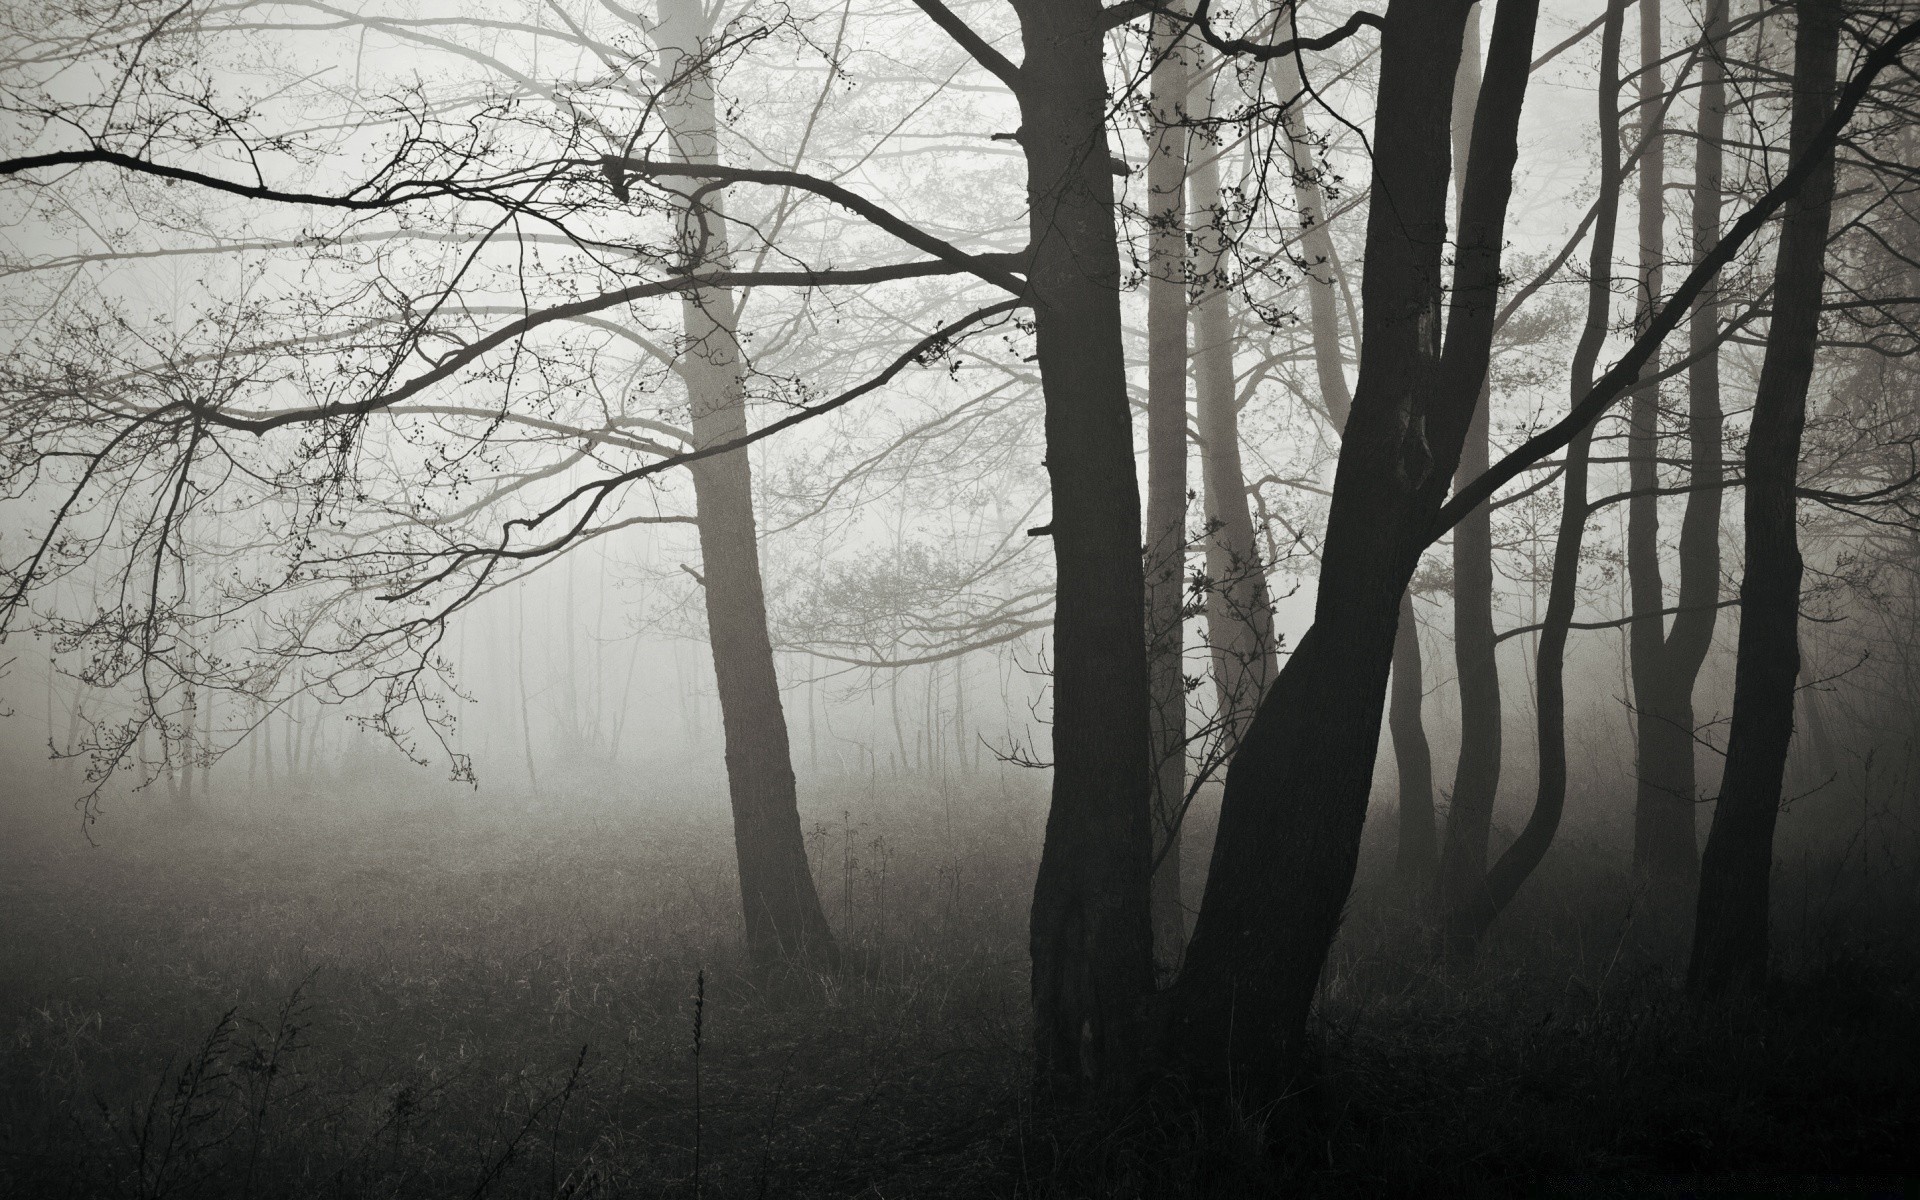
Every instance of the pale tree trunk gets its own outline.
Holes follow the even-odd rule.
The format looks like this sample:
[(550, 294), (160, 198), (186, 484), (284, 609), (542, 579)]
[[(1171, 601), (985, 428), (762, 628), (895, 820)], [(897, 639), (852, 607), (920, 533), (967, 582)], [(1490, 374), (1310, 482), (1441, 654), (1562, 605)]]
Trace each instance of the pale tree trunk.
[[(807, 861), (789, 740), (768, 627), (757, 539), (748, 452), (741, 450), (692, 463), (703, 571), (702, 588), (720, 706), (743, 911), (749, 951), (756, 961), (832, 966), (838, 957)], [(734, 331), (737, 298), (730, 289), (705, 289), (683, 296), (683, 349), (679, 370), (687, 386), (693, 442), (705, 447), (740, 437), (748, 432), (744, 362)], [(661, 0), (654, 37), (660, 52), (659, 77), (678, 83), (660, 105), (676, 160), (697, 163), (718, 162), (714, 84), (700, 60), (712, 32), (713, 15), (697, 0)], [(707, 267), (723, 267), (727, 260), (727, 233), (716, 192), (687, 203), (682, 216), (683, 249)], [(679, 189), (688, 195), (699, 188), (691, 181)]]
[[(1459, 907), (1447, 911), (1444, 934), (1446, 955), (1457, 963), (1471, 957), (1483, 935), (1544, 857), (1558, 830), (1568, 789), (1565, 726), (1565, 651), (1575, 610), (1585, 528), (1589, 516), (1588, 477), (1593, 424), (1587, 424), (1567, 447), (1562, 482), (1562, 505), (1550, 577), (1548, 602), (1536, 651), (1536, 728), (1538, 765), (1535, 803), (1520, 833), (1489, 870), (1480, 887)], [(1627, 0), (1610, 0), (1603, 25), (1598, 94), (1599, 192), (1590, 252), (1587, 314), (1570, 370), (1570, 401), (1576, 405), (1592, 389), (1598, 357), (1609, 331), (1613, 250), (1617, 228), (1621, 154), (1619, 140), (1620, 51)]]
[(1448, 117), (1468, 5), (1434, 0), (1393, 0), (1383, 21), (1374, 135), (1374, 186), (1363, 280), (1363, 358), (1337, 470), (1313, 623), (1262, 702), (1229, 770), (1207, 888), (1180, 979), (1166, 1001), (1170, 1046), (1196, 1087), (1257, 1102), (1280, 1097), (1298, 1071), (1307, 1014), (1353, 878), (1377, 749), (1402, 595), (1434, 528), (1486, 370), (1506, 213), (1537, 7), (1531, 0), (1502, 0), (1475, 129), (1450, 320), (1441, 336), (1442, 268), (1450, 155)]
[[(1741, 618), (1725, 770), (1703, 859), (1689, 985), (1699, 994), (1763, 986), (1767, 971), (1772, 844), (1788, 747), (1793, 732), (1802, 561), (1797, 541), (1796, 485), (1807, 395), (1815, 363), (1826, 248), (1834, 193), (1834, 159), (1829, 144), (1800, 190), (1787, 202), (1774, 272), (1774, 304), (1745, 456), (1745, 568), (1740, 592)], [(1838, 0), (1810, 0), (1798, 7), (1789, 140), (1792, 159), (1799, 162), (1834, 107), (1841, 10)]]
[[(1490, 509), (1483, 504), (1465, 517), (1452, 531), (1454, 652), (1460, 702), (1460, 745), (1436, 878), (1436, 898), (1443, 925), (1471, 904), (1485, 876), (1491, 821), (1501, 770), (1503, 720), (1493, 615), (1493, 565)], [(1461, 201), (1472, 132), (1472, 106), (1462, 104), (1462, 93), (1470, 86), (1478, 99), (1479, 20), (1469, 18), (1452, 121), (1457, 204)], [(1455, 481), (1464, 483), (1482, 474), (1490, 464), (1490, 392), (1484, 379), (1463, 446)]]
[[(1226, 286), (1229, 266), (1218, 147), (1207, 147), (1195, 156), (1190, 171), (1191, 219), (1199, 293), (1192, 308), (1193, 358), (1197, 423), (1202, 450), (1207, 592), (1207, 628), (1222, 738), (1229, 749), (1237, 743), (1278, 668), (1270, 592), (1249, 506), (1240, 444), (1231, 288)], [(1195, 97), (1195, 112), (1211, 114), (1211, 91)], [(1197, 86), (1211, 86), (1216, 71), (1196, 71)], [(1286, 120), (1298, 119), (1290, 108)]]
[[(182, 803), (190, 806), (196, 795), (196, 773), (194, 759), (198, 735), (198, 693), (195, 685), (189, 677), (185, 682), (182, 710), (180, 716), (180, 774), (177, 797)], [(184, 555), (180, 558), (178, 572), (182, 614), (191, 610), (190, 580)], [(182, 665), (186, 670), (192, 671), (191, 661)], [(183, 630), (182, 643), (188, 642)]]
[(1026, 56), (1016, 76), (1028, 173), (1030, 252), (1029, 287), (1043, 387), (1056, 571), (1054, 642), (1052, 795), (1031, 913), (1030, 942), (1037, 1069), (1049, 1084), (1107, 1092), (1128, 1087), (1140, 1071), (1139, 1004), (1153, 987), (1149, 865), (1151, 852), (1149, 714), (1140, 505), (1123, 352), (1112, 167), (1107, 138), (1102, 6), (1095, 0), (1015, 0)]
[(1323, 407), (1336, 435), (1344, 430), (1352, 402), (1339, 335), (1338, 296), (1343, 271), (1328, 223), (1325, 195), (1319, 177), (1312, 132), (1306, 120), (1304, 83), (1295, 56), (1282, 58), (1273, 76), (1278, 101), (1285, 106), (1281, 119), (1292, 176), (1295, 203), (1301, 214), (1300, 246), (1306, 271), (1303, 283), (1308, 300), (1315, 369)]
[(1170, 13), (1154, 18), (1151, 118), (1153, 124), (1147, 169), (1148, 263), (1148, 481), (1145, 576), (1150, 684), (1155, 868), (1152, 883), (1154, 953), (1157, 967), (1164, 974), (1176, 969), (1185, 940), (1186, 923), (1181, 901), (1181, 832), (1186, 780), (1186, 700), (1183, 668), (1187, 481), (1187, 278), (1185, 189), (1188, 134), (1184, 123), (1190, 80), (1179, 16)]
[(524, 619), (525, 597), (525, 584), (521, 581), (509, 595), (513, 626), (513, 659), (521, 738), (531, 797), (537, 799), (539, 791), (534, 749), (531, 736), (530, 705), (530, 693), (527, 680)]

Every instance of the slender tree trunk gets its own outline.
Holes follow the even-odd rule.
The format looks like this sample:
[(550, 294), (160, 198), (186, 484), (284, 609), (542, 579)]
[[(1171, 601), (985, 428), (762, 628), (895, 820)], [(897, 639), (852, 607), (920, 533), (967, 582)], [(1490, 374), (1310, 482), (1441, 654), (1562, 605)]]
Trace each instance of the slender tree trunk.
[[(185, 682), (183, 704), (180, 719), (180, 751), (181, 771), (177, 799), (190, 806), (197, 793), (194, 757), (198, 740), (198, 690), (189, 677)], [(179, 583), (182, 613), (190, 612), (192, 599), (188, 572), (184, 556), (179, 559)], [(185, 666), (190, 671), (194, 668), (190, 660)]]
[[(1488, 928), (1543, 859), (1559, 827), (1567, 790), (1564, 671), (1565, 650), (1577, 601), (1578, 577), (1589, 509), (1588, 478), (1593, 425), (1587, 425), (1567, 447), (1562, 481), (1563, 497), (1550, 578), (1548, 602), (1536, 651), (1537, 792), (1534, 806), (1519, 836), (1498, 858), (1470, 902), (1449, 913), (1445, 935), (1447, 956), (1458, 963), (1471, 957)], [(1603, 25), (1598, 94), (1599, 196), (1590, 251), (1588, 305), (1584, 328), (1571, 365), (1570, 401), (1577, 404), (1592, 389), (1598, 357), (1609, 332), (1613, 251), (1617, 225), (1621, 158), (1619, 137), (1620, 50), (1627, 0), (1610, 0)]]
[(1025, 51), (1019, 86), (1030, 215), (1030, 291), (1042, 377), (1056, 570), (1052, 796), (1031, 914), (1030, 940), (1037, 1065), (1042, 1081), (1103, 1091), (1126, 1086), (1139, 1072), (1138, 1005), (1153, 985), (1150, 909), (1149, 712), (1140, 505), (1124, 368), (1112, 170), (1107, 138), (1101, 5), (1095, 0), (1015, 0)]
[(1434, 0), (1392, 0), (1383, 22), (1373, 161), (1375, 180), (1363, 284), (1363, 361), (1341, 448), (1313, 622), (1261, 705), (1229, 770), (1208, 886), (1181, 976), (1167, 1002), (1171, 1044), (1196, 1086), (1260, 1101), (1277, 1097), (1297, 1070), (1305, 1020), (1352, 881), (1373, 770), (1402, 596), (1446, 493), (1487, 364), (1505, 219), (1537, 3), (1503, 0), (1496, 19), (1488, 73), (1478, 112), (1452, 304), (1444, 344), (1441, 333), (1442, 267), (1450, 157), (1448, 115), (1468, 5)]
[(1185, 942), (1186, 924), (1181, 902), (1180, 835), (1186, 780), (1186, 700), (1183, 669), (1187, 482), (1187, 395), (1186, 110), (1190, 82), (1180, 16), (1165, 13), (1154, 20), (1151, 120), (1153, 124), (1147, 171), (1149, 239), (1148, 300), (1148, 481), (1145, 573), (1147, 640), (1151, 695), (1150, 729), (1155, 853), (1158, 859), (1151, 884), (1155, 962), (1162, 973), (1175, 971)]
[[(1439, 852), (1430, 748), (1420, 710), (1424, 692), (1420, 644), (1410, 594), (1401, 601), (1401, 629), (1396, 639), (1388, 719), (1397, 767), (1399, 800), (1396, 875), (1403, 885), (1415, 888), (1434, 877)], [(1480, 4), (1470, 7), (1463, 35), (1451, 106), (1452, 173), (1455, 180), (1456, 224), (1469, 155), (1473, 120), (1480, 86)], [(1485, 414), (1478, 414), (1473, 422), (1481, 427), (1484, 445)], [(1484, 408), (1487, 398), (1483, 387), (1478, 408)]]
[[(1661, 397), (1657, 354), (1644, 371), (1647, 381), (1629, 398), (1629, 486), (1636, 494), (1628, 503), (1627, 561), (1633, 619), (1629, 627), (1629, 649), (1636, 711), (1637, 775), (1633, 855), (1636, 872), (1648, 881), (1658, 928), (1668, 928), (1691, 896), (1698, 870), (1692, 783), (1691, 673), (1683, 672), (1669, 647), (1663, 611), (1666, 603), (1661, 557), (1657, 464)], [(1639, 141), (1639, 265), (1636, 295), (1636, 328), (1644, 328), (1663, 292), (1665, 159), (1662, 106), (1660, 1), (1640, 0)]]
[(1409, 885), (1430, 877), (1434, 865), (1437, 837), (1433, 798), (1431, 752), (1421, 715), (1424, 686), (1417, 618), (1411, 590), (1401, 596), (1391, 675), (1388, 722), (1397, 769), (1399, 801), (1395, 875)]
[[(750, 458), (744, 449), (691, 464), (703, 567), (703, 593), (720, 707), (748, 952), (760, 963), (787, 961), (831, 967), (838, 954), (807, 861), (789, 738), (768, 628), (754, 513)], [(744, 361), (734, 333), (737, 299), (729, 288), (686, 293), (681, 310), (685, 343), (679, 370), (687, 385), (693, 441), (702, 447), (742, 436), (748, 431)], [(718, 162), (714, 82), (702, 59), (716, 14), (697, 0), (661, 0), (654, 37), (660, 52), (659, 77), (677, 83), (659, 107), (678, 160), (699, 163)], [(699, 184), (688, 182), (682, 217), (683, 252), (710, 267), (727, 262), (727, 232), (717, 193), (693, 199)]]
[[(1745, 457), (1745, 569), (1741, 589), (1741, 622), (1725, 771), (1703, 860), (1689, 984), (1699, 994), (1762, 986), (1768, 965), (1769, 892), (1773, 834), (1793, 721), (1802, 562), (1797, 540), (1795, 487), (1808, 390), (1815, 363), (1825, 255), (1834, 191), (1834, 159), (1829, 149), (1785, 210), (1775, 269), (1775, 300)], [(1798, 8), (1789, 150), (1796, 160), (1804, 155), (1834, 106), (1841, 9), (1837, 0), (1809, 0)]]
[[(1489, 834), (1501, 769), (1503, 719), (1493, 616), (1493, 576), (1491, 512), (1484, 504), (1465, 517), (1452, 531), (1454, 650), (1460, 702), (1460, 745), (1436, 879), (1436, 898), (1443, 928), (1472, 903), (1486, 872)], [(1462, 94), (1470, 85), (1476, 102), (1479, 88), (1478, 6), (1467, 27), (1452, 122), (1457, 205), (1462, 201), (1473, 125), (1473, 106), (1463, 104)], [(1490, 464), (1490, 392), (1484, 378), (1456, 471), (1457, 484), (1477, 478)]]
[(531, 796), (537, 799), (539, 792), (534, 751), (531, 740), (530, 697), (527, 681), (524, 621), (525, 594), (524, 583), (520, 583), (509, 595), (513, 624), (513, 658), (521, 737)]
[[(1284, 105), (1281, 119), (1292, 176), (1295, 202), (1301, 214), (1300, 244), (1306, 270), (1303, 282), (1308, 300), (1315, 369), (1323, 407), (1336, 435), (1344, 430), (1352, 403), (1339, 334), (1338, 298), (1343, 272), (1328, 224), (1325, 197), (1314, 152), (1314, 136), (1306, 121), (1304, 84), (1296, 57), (1286, 56), (1273, 75), (1278, 102)], [(1289, 27), (1283, 23), (1276, 23), (1281, 31)]]
[[(1669, 858), (1684, 872), (1678, 878), (1686, 894), (1697, 885), (1694, 808), (1698, 792), (1695, 762), (1693, 692), (1717, 625), (1720, 590), (1723, 432), (1719, 348), (1719, 307), (1716, 288), (1710, 285), (1692, 305), (1689, 330), (1688, 433), (1693, 491), (1688, 495), (1679, 536), (1679, 608), (1665, 639), (1662, 669), (1641, 708), (1641, 780), (1686, 809), (1684, 817), (1673, 816), (1675, 849), (1684, 834), (1686, 855)], [(1720, 241), (1726, 98), (1724, 58), (1728, 23), (1728, 0), (1709, 0), (1705, 18), (1694, 179), (1691, 191), (1692, 254), (1696, 262), (1705, 258)]]
[[(1260, 553), (1249, 505), (1240, 444), (1231, 287), (1227, 286), (1228, 250), (1218, 148), (1208, 147), (1194, 158), (1190, 171), (1191, 221), (1199, 293), (1192, 308), (1193, 358), (1197, 422), (1201, 444), (1206, 538), (1207, 627), (1222, 735), (1228, 747), (1237, 744), (1269, 684), (1279, 672), (1265, 557)], [(1211, 92), (1196, 96), (1195, 111), (1211, 115)], [(1196, 69), (1195, 76), (1206, 87), (1214, 72)], [(1345, 417), (1344, 380), (1339, 411)], [(1298, 120), (1292, 108), (1285, 120)]]

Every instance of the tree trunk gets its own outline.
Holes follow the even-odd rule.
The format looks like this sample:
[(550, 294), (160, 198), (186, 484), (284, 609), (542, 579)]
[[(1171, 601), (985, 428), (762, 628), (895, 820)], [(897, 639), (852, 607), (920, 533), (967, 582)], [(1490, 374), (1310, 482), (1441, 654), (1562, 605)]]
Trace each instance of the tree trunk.
[[(1567, 445), (1562, 483), (1563, 496), (1545, 614), (1536, 653), (1536, 725), (1538, 765), (1536, 801), (1525, 826), (1488, 872), (1478, 891), (1446, 915), (1445, 948), (1449, 959), (1459, 963), (1471, 957), (1488, 928), (1543, 859), (1556, 834), (1564, 808), (1567, 785), (1565, 727), (1564, 654), (1577, 601), (1578, 579), (1588, 508), (1588, 474), (1593, 425), (1589, 424)], [(1592, 389), (1597, 361), (1609, 331), (1613, 250), (1617, 223), (1620, 174), (1619, 116), (1620, 50), (1627, 0), (1610, 0), (1603, 25), (1598, 94), (1599, 194), (1590, 250), (1588, 304), (1584, 327), (1571, 364), (1570, 403), (1577, 404)]]
[[(1461, 741), (1436, 879), (1436, 897), (1443, 927), (1451, 914), (1463, 911), (1477, 894), (1486, 871), (1489, 833), (1501, 768), (1503, 720), (1493, 615), (1493, 566), (1490, 510), (1484, 504), (1465, 517), (1452, 531), (1454, 650), (1460, 702)], [(1452, 121), (1457, 204), (1464, 200), (1465, 169), (1469, 158), (1473, 111), (1460, 94), (1471, 84), (1476, 102), (1479, 86), (1478, 6), (1467, 27)], [(1477, 478), (1490, 464), (1490, 393), (1484, 378), (1456, 471), (1456, 484)]]
[(1137, 1008), (1153, 983), (1148, 867), (1150, 859), (1148, 687), (1140, 508), (1120, 320), (1120, 277), (1106, 117), (1101, 5), (1095, 0), (1016, 0), (1025, 50), (1019, 86), (1030, 215), (1029, 286), (1043, 386), (1056, 570), (1052, 796), (1031, 914), (1030, 941), (1037, 1068), (1044, 1082), (1105, 1092), (1130, 1085), (1138, 1070)]
[[(1192, 220), (1200, 294), (1192, 309), (1196, 413), (1202, 450), (1205, 507), (1208, 638), (1224, 739), (1229, 750), (1239, 741), (1278, 668), (1271, 598), (1249, 506), (1240, 448), (1231, 289), (1225, 285), (1227, 247), (1223, 219), (1218, 148), (1209, 147), (1193, 161), (1190, 172)], [(1211, 114), (1211, 98), (1195, 108)]]
[(1186, 780), (1186, 698), (1183, 673), (1187, 479), (1187, 392), (1186, 151), (1188, 135), (1184, 120), (1190, 82), (1178, 15), (1162, 14), (1154, 19), (1151, 115), (1153, 125), (1147, 170), (1149, 241), (1148, 304), (1148, 485), (1145, 571), (1147, 636), (1151, 697), (1150, 724), (1155, 866), (1152, 882), (1152, 914), (1155, 962), (1162, 974), (1176, 970), (1185, 941), (1186, 923), (1181, 901), (1181, 832)]
[(1398, 775), (1398, 835), (1396, 851), (1396, 876), (1410, 885), (1430, 877), (1433, 868), (1437, 839), (1433, 799), (1431, 751), (1423, 724), (1421, 710), (1424, 688), (1418, 626), (1411, 591), (1402, 592), (1392, 664), (1388, 722)]
[[(809, 868), (798, 810), (789, 738), (767, 625), (748, 452), (741, 450), (691, 464), (704, 575), (702, 587), (719, 698), (748, 952), (759, 962), (794, 961), (830, 967), (838, 956)], [(682, 304), (685, 344), (679, 369), (688, 389), (692, 440), (702, 447), (740, 437), (748, 431), (743, 357), (734, 335), (736, 298), (728, 288), (686, 293)], [(697, 61), (711, 32), (711, 16), (698, 0), (661, 0), (655, 38), (661, 53), (660, 78), (678, 82), (660, 108), (677, 159), (692, 162), (718, 161), (713, 80)], [(723, 266), (727, 257), (726, 229), (716, 195), (688, 201), (682, 217), (683, 251), (710, 266)], [(683, 195), (699, 189), (689, 181)]]
[(1297, 1068), (1307, 1014), (1351, 884), (1370, 787), (1402, 595), (1439, 512), (1487, 366), (1504, 223), (1537, 7), (1531, 0), (1503, 0), (1496, 21), (1487, 81), (1479, 106), (1452, 307), (1443, 350), (1440, 316), (1449, 157), (1448, 114), (1468, 6), (1458, 2), (1394, 0), (1384, 17), (1373, 158), (1375, 178), (1363, 282), (1363, 359), (1336, 475), (1313, 624), (1268, 692), (1229, 770), (1206, 894), (1180, 979), (1168, 1000), (1170, 1046), (1198, 1087), (1257, 1101), (1278, 1097)]
[[(1670, 813), (1671, 837), (1665, 842), (1649, 827), (1644, 860), (1636, 825), (1636, 857), (1654, 875), (1657, 862), (1678, 868), (1669, 875), (1684, 900), (1698, 884), (1694, 809), (1698, 794), (1695, 761), (1693, 691), (1711, 644), (1719, 613), (1723, 455), (1723, 413), (1720, 393), (1719, 304), (1712, 285), (1693, 304), (1689, 325), (1688, 431), (1693, 489), (1687, 499), (1679, 537), (1679, 608), (1666, 635), (1661, 667), (1644, 696), (1636, 696), (1640, 711), (1640, 782), (1678, 811)], [(1692, 251), (1695, 261), (1703, 260), (1720, 241), (1726, 94), (1724, 56), (1728, 21), (1727, 0), (1710, 0), (1705, 19), (1692, 206)], [(1673, 853), (1655, 858), (1655, 848), (1672, 846)]]
[[(1667, 644), (1660, 539), (1658, 451), (1660, 412), (1659, 362), (1657, 354), (1642, 372), (1647, 378), (1629, 401), (1629, 486), (1636, 494), (1628, 503), (1627, 557), (1632, 620), (1629, 626), (1629, 649), (1636, 718), (1636, 793), (1633, 859), (1636, 873), (1647, 880), (1657, 928), (1667, 928), (1691, 895), (1698, 873), (1692, 786), (1691, 674), (1684, 679), (1685, 696)], [(1658, 0), (1640, 0), (1639, 138), (1639, 265), (1636, 289), (1636, 329), (1644, 329), (1663, 293), (1665, 164), (1661, 74), (1661, 6)]]
[[(1432, 875), (1437, 845), (1430, 748), (1422, 717), (1423, 675), (1419, 640), (1413, 623), (1411, 599), (1406, 598), (1401, 607), (1402, 627), (1395, 640), (1387, 721), (1396, 762), (1398, 782), (1396, 876), (1404, 882), (1416, 882)], [(1325, 220), (1324, 195), (1319, 185), (1301, 104), (1289, 103), (1282, 117), (1294, 173), (1296, 202), (1303, 214), (1302, 246), (1308, 265), (1307, 287), (1312, 348), (1322, 405), (1337, 434), (1342, 434), (1353, 401), (1346, 383), (1334, 295), (1342, 273)], [(1472, 43), (1471, 61), (1464, 53), (1453, 99), (1456, 120), (1463, 110), (1470, 127), (1479, 74), (1478, 6), (1470, 11), (1464, 44)], [(1288, 57), (1278, 78), (1284, 102), (1293, 100), (1303, 87), (1296, 58)], [(1460, 85), (1471, 84), (1463, 101)]]
[(1338, 329), (1337, 291), (1340, 285), (1342, 270), (1327, 221), (1326, 203), (1313, 150), (1314, 138), (1305, 118), (1304, 85), (1295, 56), (1283, 57), (1274, 76), (1277, 99), (1284, 106), (1281, 119), (1292, 174), (1295, 201), (1302, 218), (1300, 245), (1306, 269), (1303, 282), (1308, 299), (1315, 368), (1323, 407), (1336, 435), (1344, 430), (1352, 403)]
[[(1699, 994), (1763, 985), (1768, 963), (1769, 892), (1773, 835), (1793, 720), (1802, 562), (1797, 541), (1795, 489), (1807, 395), (1815, 361), (1826, 246), (1834, 191), (1834, 161), (1830, 147), (1786, 207), (1776, 261), (1774, 306), (1745, 456), (1745, 568), (1741, 589), (1741, 619), (1725, 771), (1703, 860), (1689, 984)], [(1789, 149), (1796, 161), (1805, 154), (1834, 105), (1841, 8), (1836, 0), (1810, 0), (1798, 7)]]
[[(1435, 876), (1438, 845), (1430, 748), (1421, 717), (1422, 664), (1411, 596), (1402, 601), (1401, 630), (1396, 640), (1388, 719), (1398, 770), (1399, 803), (1396, 875), (1403, 884), (1414, 888)], [(1456, 224), (1469, 155), (1473, 120), (1480, 84), (1480, 5), (1471, 6), (1464, 30), (1451, 107), (1452, 173), (1455, 180)], [(1484, 444), (1485, 415), (1475, 416)], [(1484, 388), (1476, 411), (1484, 409), (1487, 399)]]

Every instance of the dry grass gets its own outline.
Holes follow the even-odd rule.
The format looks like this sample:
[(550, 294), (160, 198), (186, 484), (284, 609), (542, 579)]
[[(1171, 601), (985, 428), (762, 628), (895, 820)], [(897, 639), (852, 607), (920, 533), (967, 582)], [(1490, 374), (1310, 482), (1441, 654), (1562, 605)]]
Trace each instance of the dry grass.
[[(854, 953), (839, 977), (755, 974), (739, 959), (727, 824), (709, 785), (653, 812), (605, 800), (524, 805), (388, 795), (394, 785), (367, 780), (311, 797), (216, 799), (188, 822), (152, 803), (105, 826), (99, 847), (15, 821), (0, 849), (0, 1196), (970, 1196), (1524, 1194), (1628, 1177), (1682, 1184), (1912, 1173), (1920, 1140), (1920, 1011), (1910, 954), (1822, 931), (1829, 954), (1794, 957), (1796, 975), (1767, 1008), (1695, 1014), (1626, 921), (1628, 887), (1604, 868), (1612, 852), (1571, 842), (1467, 978), (1435, 971), (1406, 902), (1363, 888), (1329, 970), (1320, 1026), (1324, 1073), (1292, 1111), (1221, 1127), (1164, 1098), (1100, 1118), (1035, 1112), (1026, 1093), (1024, 915), (1042, 813), (1037, 797), (994, 786), (944, 794), (924, 783), (808, 814), (825, 902)], [(701, 1052), (693, 1055), (695, 979), (704, 977)]]

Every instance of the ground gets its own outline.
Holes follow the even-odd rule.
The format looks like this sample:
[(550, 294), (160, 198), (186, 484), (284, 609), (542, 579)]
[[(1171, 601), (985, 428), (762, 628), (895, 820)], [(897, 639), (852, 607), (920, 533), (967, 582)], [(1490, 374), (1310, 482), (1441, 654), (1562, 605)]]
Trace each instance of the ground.
[(1013, 1196), (1693, 1194), (1892, 1195), (1920, 1168), (1920, 1009), (1908, 940), (1807, 872), (1781, 899), (1801, 906), (1779, 987), (1765, 1004), (1699, 1011), (1682, 1001), (1668, 968), (1635, 934), (1631, 889), (1612, 846), (1570, 835), (1471, 973), (1434, 965), (1418, 902), (1365, 874), (1327, 976), (1317, 1029), (1321, 1077), (1287, 1111), (1208, 1125), (1167, 1095), (1100, 1117), (1037, 1109), (1027, 1089), (1024, 916), (1043, 812), (1032, 782), (879, 781), (810, 789), (809, 841), (827, 907), (851, 953), (837, 977), (756, 974), (741, 960), (725, 807), (711, 781), (691, 781), (670, 800), (632, 801), (615, 775), (577, 796), (507, 799), (408, 789), (401, 777), (315, 783), (296, 795), (226, 784), (189, 814), (149, 795), (114, 804), (87, 842), (63, 805), (14, 799), (0, 833), (0, 1196), (874, 1196)]

